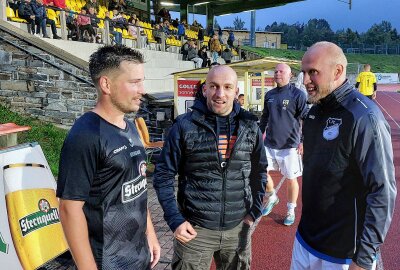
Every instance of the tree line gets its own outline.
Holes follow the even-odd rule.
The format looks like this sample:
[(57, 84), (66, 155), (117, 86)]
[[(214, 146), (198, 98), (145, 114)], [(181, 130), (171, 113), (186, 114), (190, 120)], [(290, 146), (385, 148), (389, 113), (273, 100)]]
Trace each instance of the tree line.
[(291, 25), (284, 23), (279, 23), (275, 22), (270, 25), (267, 25), (264, 30), (272, 32), (283, 32), (282, 37), (282, 43), (288, 44), (289, 48), (300, 49), (307, 47), (318, 41), (324, 40), (337, 43), (338, 44), (358, 46), (362, 44), (375, 45), (387, 44), (389, 46), (400, 46), (400, 36), (390, 22), (384, 21), (378, 24), (374, 24), (364, 33), (359, 33), (350, 29), (351, 28), (337, 30), (336, 33), (332, 30), (328, 22), (324, 19), (310, 19), (307, 24), (301, 23), (296, 23)]

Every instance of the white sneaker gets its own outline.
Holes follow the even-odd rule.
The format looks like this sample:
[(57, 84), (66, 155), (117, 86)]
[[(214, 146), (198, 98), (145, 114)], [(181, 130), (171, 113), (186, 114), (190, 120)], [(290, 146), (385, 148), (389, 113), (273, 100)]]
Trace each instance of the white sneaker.
[(272, 210), (275, 205), (279, 203), (279, 199), (277, 195), (274, 195), (270, 197), (268, 203), (264, 209), (263, 208), (262, 214), (263, 216), (267, 216)]

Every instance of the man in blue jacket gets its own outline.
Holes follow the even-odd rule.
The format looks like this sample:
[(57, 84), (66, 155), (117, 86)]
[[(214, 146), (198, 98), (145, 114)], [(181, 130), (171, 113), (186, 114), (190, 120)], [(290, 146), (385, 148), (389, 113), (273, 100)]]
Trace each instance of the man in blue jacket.
[[(234, 101), (238, 94), (236, 71), (227, 66), (216, 66), (209, 71), (203, 91), (204, 99), (196, 100), (191, 112), (179, 116), (171, 129), (155, 171), (153, 183), (160, 203), (164, 211), (164, 217), (175, 236), (172, 269), (209, 269), (213, 255), (217, 269), (249, 269), (251, 257), (251, 232), (250, 227), (261, 214), (266, 179), (265, 174), (267, 164), (261, 134), (256, 122), (256, 117), (244, 110)], [(178, 183), (177, 202), (174, 193), (175, 175), (178, 175)]]
[(290, 67), (287, 64), (281, 63), (275, 67), (274, 77), (277, 87), (267, 92), (265, 96), (263, 113), (261, 118), (260, 125), (261, 132), (266, 134), (264, 142), (266, 149), (268, 164), (267, 185), (266, 189), (267, 193), (266, 199), (268, 199), (265, 209), (263, 211), (264, 216), (268, 215), (272, 209), (279, 201), (274, 188), (274, 184), (269, 171), (280, 171), (287, 180), (287, 214), (282, 224), (289, 226), (293, 224), (295, 220), (295, 208), (297, 204), (299, 189), (297, 178), (302, 175), (302, 166), (301, 162), (302, 144), (300, 139), (301, 135), (301, 120), (305, 118), (307, 111), (306, 96), (302, 91), (289, 82), (292, 75)]
[(304, 73), (304, 79), (310, 102), (314, 104), (311, 108), (303, 126), (304, 146), (304, 164), (302, 194), (302, 214), (293, 250), (291, 270), (311, 269), (375, 269), (377, 254), (390, 226), (395, 204), (396, 190), (390, 128), (382, 113), (375, 103), (355, 90), (353, 85), (346, 79), (347, 60), (341, 48), (331, 42), (318, 42), (309, 48), (302, 60), (302, 69)]

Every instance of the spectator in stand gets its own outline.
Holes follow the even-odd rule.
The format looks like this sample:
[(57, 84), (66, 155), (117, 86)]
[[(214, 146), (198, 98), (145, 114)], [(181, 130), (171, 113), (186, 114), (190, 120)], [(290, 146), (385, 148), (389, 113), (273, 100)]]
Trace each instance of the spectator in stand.
[(86, 30), (91, 39), (92, 40), (87, 40), (88, 42), (92, 41), (92, 43), (94, 43), (96, 39), (95, 34), (96, 36), (95, 31), (91, 24), (91, 18), (90, 16), (86, 14), (86, 9), (82, 9), (80, 14), (78, 16), (77, 20), (77, 24), (79, 28), (80, 32), (80, 36), (81, 40), (84, 40), (85, 32)]
[(112, 0), (109, 2), (108, 9), (109, 10), (115, 10), (122, 11), (126, 10), (127, 5), (126, 4), (124, 0)]
[(109, 33), (113, 35), (114, 37), (114, 43), (118, 44), (122, 44), (122, 33), (115, 31), (114, 27), (115, 23), (110, 17), (110, 12), (108, 11), (106, 11), (104, 20), (108, 21), (109, 23)]
[(156, 24), (154, 25), (153, 34), (154, 38), (157, 42), (157, 43), (161, 44), (162, 40), (162, 36), (163, 30), (162, 23), (158, 24)]
[(128, 32), (130, 36), (136, 39), (137, 39), (138, 33), (137, 35), (137, 31), (136, 20), (132, 17), (131, 16), (128, 20)]
[(164, 21), (162, 22), (169, 21), (171, 20), (171, 16), (169, 12), (166, 8), (162, 8), (158, 13), (157, 15), (160, 17), (157, 17), (157, 21), (159, 22)]
[(181, 48), (182, 58), (183, 61), (186, 61), (188, 57), (189, 46), (189, 42), (187, 41), (185, 41), (185, 42), (182, 46)]
[(180, 39), (180, 38), (185, 36), (185, 26), (186, 22), (184, 19), (183, 21), (179, 23), (177, 29), (178, 27), (178, 30), (177, 35), (179, 39)]
[(198, 39), (200, 42), (201, 45), (204, 41), (204, 29), (202, 29), (201, 26), (198, 30)]
[(220, 44), (223, 44), (222, 35), (223, 37), (223, 32), (220, 26), (218, 26), (218, 37)]
[(169, 28), (169, 21), (167, 20), (165, 20), (163, 24), (163, 30), (167, 37), (171, 35), (171, 32)]
[(234, 45), (233, 44), (235, 40), (235, 38), (234, 34), (232, 30), (230, 30), (229, 33), (227, 43), (230, 47), (231, 48), (233, 48)]
[(212, 54), (212, 59), (213, 63), (217, 62), (219, 57), (219, 54), (221, 50), (221, 45), (218, 38), (217, 34), (214, 34), (214, 35), (210, 41), (210, 50)]
[(179, 24), (180, 23), (178, 18), (177, 17), (174, 21), (173, 19), (171, 23), (173, 27), (178, 28)]
[(35, 15), (31, 5), (31, 0), (22, 0), (19, 6), (18, 11), (19, 17), (26, 20), (28, 24), (28, 33), (33, 34), (35, 34)]
[(88, 10), (92, 7), (93, 9), (94, 7), (94, 11), (96, 15), (97, 14), (99, 10), (99, 2), (98, 4), (97, 0), (88, 0), (85, 5), (84, 8)]
[(44, 3), (44, 4), (48, 6), (52, 6), (60, 9), (68, 10), (70, 9), (66, 6), (65, 1), (66, 0), (45, 0)]
[(46, 14), (46, 10), (42, 0), (36, 0), (31, 2), (31, 7), (35, 15), (36, 32), (35, 33), (39, 36), (42, 29), (42, 34), (44, 38), (49, 38), (48, 34), (47, 36), (46, 23), (46, 19), (47, 15)]
[(14, 13), (15, 14), (16, 14), (18, 9), (21, 2), (22, 1), (16, 0), (8, 0), (8, 4), (11, 9), (13, 9)]
[(89, 15), (91, 20), (91, 24), (96, 34), (96, 43), (101, 43), (101, 39), (99, 35), (104, 36), (104, 30), (105, 29), (99, 28), (98, 24), (100, 23), (100, 19), (98, 18), (97, 17), (95, 10), (95, 9), (92, 5), (88, 10), (88, 15)]
[(209, 24), (207, 28), (207, 37), (208, 35), (211, 39), (213, 37), (215, 33), (214, 30), (213, 25), (211, 24)]
[(203, 61), (202, 66), (203, 68), (211, 65), (211, 61), (209, 57), (208, 58), (207, 50), (207, 46), (202, 46), (198, 53), (198, 55)]
[(224, 48), (226, 49), (221, 53), (221, 58), (223, 58), (224, 59), (226, 64), (232, 63), (231, 62), (233, 55), (231, 51), (232, 50), (228, 48)]
[(202, 67), (203, 59), (201, 59), (198, 55), (198, 51), (196, 47), (197, 47), (194, 41), (190, 41), (189, 43), (188, 56), (187, 55), (188, 60), (193, 61), (195, 64), (195, 68), (200, 68)]
[(115, 28), (121, 29), (121, 33), (123, 29), (126, 29), (127, 22), (125, 18), (123, 16), (123, 11), (119, 11), (115, 9), (113, 11), (113, 15), (114, 15), (112, 19), (115, 22), (114, 27)]

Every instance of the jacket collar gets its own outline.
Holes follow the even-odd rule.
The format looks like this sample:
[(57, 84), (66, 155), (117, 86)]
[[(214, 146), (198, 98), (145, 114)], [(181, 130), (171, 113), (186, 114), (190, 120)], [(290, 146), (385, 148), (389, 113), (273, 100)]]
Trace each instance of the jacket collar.
[(330, 111), (336, 109), (340, 104), (353, 90), (353, 86), (346, 78), (346, 80), (341, 86), (336, 89), (331, 93), (322, 99), (320, 100), (320, 104), (317, 105), (324, 111)]

